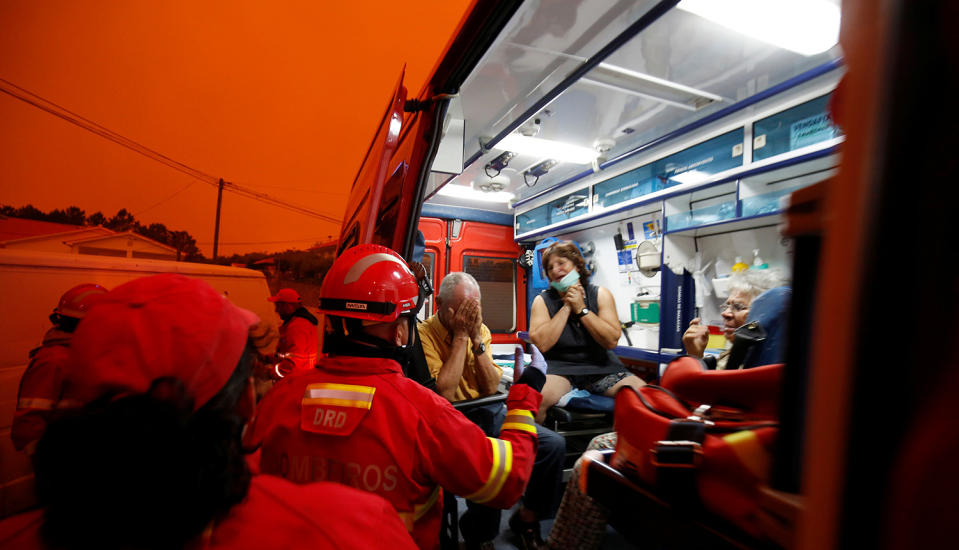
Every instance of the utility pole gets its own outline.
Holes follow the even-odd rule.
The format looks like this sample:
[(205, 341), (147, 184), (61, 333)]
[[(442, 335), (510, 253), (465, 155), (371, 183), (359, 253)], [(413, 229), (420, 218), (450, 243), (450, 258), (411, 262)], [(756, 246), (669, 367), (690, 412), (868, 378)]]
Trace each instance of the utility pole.
[(213, 247), (213, 259), (216, 259), (218, 250), (218, 240), (220, 224), (220, 216), (222, 200), (222, 195), (225, 181), (220, 177), (218, 185), (218, 193), (216, 209), (214, 238)]

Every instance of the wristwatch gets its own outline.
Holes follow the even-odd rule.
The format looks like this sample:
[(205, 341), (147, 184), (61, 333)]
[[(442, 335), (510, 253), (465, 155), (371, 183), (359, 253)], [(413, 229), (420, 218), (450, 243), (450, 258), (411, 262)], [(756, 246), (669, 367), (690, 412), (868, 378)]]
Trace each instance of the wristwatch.
[(486, 349), (486, 345), (485, 342), (481, 342), (479, 345), (472, 350), (474, 355), (479, 355), (485, 353)]
[(590, 313), (590, 310), (586, 307), (585, 306), (582, 310), (575, 314), (577, 319), (580, 319), (589, 313)]

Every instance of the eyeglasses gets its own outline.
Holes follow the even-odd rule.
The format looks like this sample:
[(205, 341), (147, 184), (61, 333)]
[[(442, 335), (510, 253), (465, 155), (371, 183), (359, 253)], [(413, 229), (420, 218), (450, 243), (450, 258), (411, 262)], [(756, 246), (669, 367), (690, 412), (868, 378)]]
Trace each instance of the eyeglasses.
[(738, 313), (749, 309), (749, 306), (738, 302), (731, 303), (727, 302), (721, 305), (719, 309), (722, 314), (731, 308), (733, 312)]

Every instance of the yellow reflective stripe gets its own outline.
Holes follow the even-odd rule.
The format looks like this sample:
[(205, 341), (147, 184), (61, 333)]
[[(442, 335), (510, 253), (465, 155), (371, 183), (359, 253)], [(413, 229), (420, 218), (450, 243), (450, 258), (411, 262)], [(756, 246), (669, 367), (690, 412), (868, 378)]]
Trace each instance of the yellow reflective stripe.
[(535, 426), (519, 423), (505, 423), (501, 426), (501, 430), (516, 430), (525, 431), (534, 435), (538, 434)]
[(752, 430), (744, 430), (723, 436), (723, 440), (731, 447), (741, 462), (759, 479), (765, 479), (768, 474), (770, 466), (770, 454), (760, 442), (758, 438)]
[(512, 448), (509, 441), (492, 438), (487, 438), (491, 445), (493, 458), (490, 473), (486, 482), (479, 490), (465, 497), (467, 499), (479, 503), (484, 503), (489, 501), (497, 496), (505, 483), (511, 472), (512, 466)]
[(397, 512), (401, 520), (409, 533), (413, 531), (413, 524), (414, 522), (413, 513), (409, 512)]
[(535, 421), (532, 413), (528, 410), (516, 409), (507, 411), (507, 414), (501, 427), (501, 430), (511, 429), (525, 431), (536, 435)]
[(344, 384), (326, 383), (308, 385), (301, 403), (305, 405), (332, 405), (370, 409), (375, 391), (375, 387)]
[(370, 394), (372, 395), (376, 389), (375, 387), (358, 385), (334, 383), (316, 383), (307, 385), (307, 390), (318, 389), (352, 391)]
[(397, 512), (400, 518), (403, 522), (408, 532), (412, 532), (414, 528), (414, 523), (422, 518), (437, 502), (440, 494), (440, 487), (437, 485), (431, 493), (423, 503), (414, 505), (414, 512)]
[(328, 398), (319, 398), (317, 399), (304, 399), (300, 402), (304, 405), (329, 405), (359, 408), (370, 409), (372, 404), (370, 401), (362, 401)]
[(440, 488), (438, 485), (424, 503), (414, 506), (414, 512), (413, 521), (417, 521), (423, 517), (434, 505), (438, 500), (440, 492)]
[(56, 403), (54, 400), (41, 398), (20, 398), (17, 402), (17, 407), (21, 409), (29, 408), (30, 409), (40, 409), (49, 410), (53, 409)]

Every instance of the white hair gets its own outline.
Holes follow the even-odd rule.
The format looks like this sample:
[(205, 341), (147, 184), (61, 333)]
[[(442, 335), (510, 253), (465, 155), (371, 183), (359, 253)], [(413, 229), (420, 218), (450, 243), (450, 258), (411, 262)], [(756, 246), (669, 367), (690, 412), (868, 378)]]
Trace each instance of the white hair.
[(445, 304), (450, 304), (453, 299), (453, 295), (455, 290), (458, 285), (465, 282), (471, 284), (475, 288), (480, 288), (474, 277), (467, 273), (463, 272), (451, 272), (444, 277), (440, 285), (437, 295), (437, 300)]
[(782, 285), (786, 283), (780, 270), (775, 268), (770, 268), (761, 270), (753, 269), (738, 273), (734, 273), (730, 275), (729, 293), (738, 292), (748, 296), (751, 300), (764, 292), (771, 289)]

